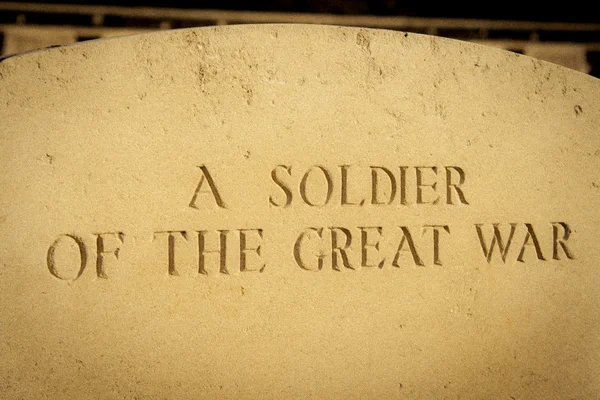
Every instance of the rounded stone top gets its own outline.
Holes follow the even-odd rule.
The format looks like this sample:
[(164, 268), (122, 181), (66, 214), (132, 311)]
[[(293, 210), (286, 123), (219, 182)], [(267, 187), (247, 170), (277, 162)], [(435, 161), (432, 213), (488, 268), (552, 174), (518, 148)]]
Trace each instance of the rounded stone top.
[(400, 32), (328, 26), (262, 25), (188, 29), (100, 40), (9, 57), (0, 62), (0, 353), (0, 398), (187, 398), (210, 397), (253, 398), (307, 397), (340, 398), (511, 398), (594, 397), (600, 390), (596, 367), (599, 361), (600, 251), (596, 242), (600, 216), (600, 81), (584, 74), (513, 53), (459, 41)]

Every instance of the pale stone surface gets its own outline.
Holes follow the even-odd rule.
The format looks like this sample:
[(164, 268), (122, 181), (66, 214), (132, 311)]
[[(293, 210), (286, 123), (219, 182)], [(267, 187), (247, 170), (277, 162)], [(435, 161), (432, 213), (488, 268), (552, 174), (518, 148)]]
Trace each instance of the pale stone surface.
[[(9, 58), (0, 63), (0, 188), (0, 393), (2, 398), (396, 398), (597, 398), (600, 392), (600, 249), (597, 244), (600, 196), (599, 80), (554, 65), (494, 49), (444, 39), (386, 31), (310, 26), (246, 26), (185, 30), (97, 41)], [(219, 251), (219, 230), (226, 245), (226, 262), (220, 266), (218, 253), (207, 253), (200, 267), (201, 231), (206, 231), (206, 251)], [(507, 250), (504, 263), (496, 246), (487, 262), (484, 249), (490, 248), (494, 222)], [(516, 224), (508, 247), (509, 224)]]

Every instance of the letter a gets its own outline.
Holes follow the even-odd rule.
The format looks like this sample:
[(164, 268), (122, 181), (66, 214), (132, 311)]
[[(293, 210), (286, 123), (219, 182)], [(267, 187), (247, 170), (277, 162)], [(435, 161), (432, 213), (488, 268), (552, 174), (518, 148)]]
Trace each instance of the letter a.
[[(197, 167), (202, 171), (202, 175), (189, 204), (189, 207), (197, 209), (196, 201), (199, 193), (211, 193), (218, 207), (223, 208), (227, 208), (223, 201), (210, 174), (205, 166), (202, 165)], [(203, 185), (205, 181), (207, 182), (210, 190), (201, 190)]]

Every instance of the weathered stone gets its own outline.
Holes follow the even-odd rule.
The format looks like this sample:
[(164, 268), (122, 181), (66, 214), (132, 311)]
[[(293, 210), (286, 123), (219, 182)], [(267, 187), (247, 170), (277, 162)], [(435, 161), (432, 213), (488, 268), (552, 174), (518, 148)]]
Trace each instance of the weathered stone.
[(600, 392), (600, 249), (598, 245), (600, 212), (600, 83), (589, 76), (530, 58), (467, 43), (398, 32), (315, 26), (245, 26), (183, 30), (97, 41), (9, 58), (0, 63), (0, 188), (0, 392), (3, 398), (308, 398), (595, 398)]

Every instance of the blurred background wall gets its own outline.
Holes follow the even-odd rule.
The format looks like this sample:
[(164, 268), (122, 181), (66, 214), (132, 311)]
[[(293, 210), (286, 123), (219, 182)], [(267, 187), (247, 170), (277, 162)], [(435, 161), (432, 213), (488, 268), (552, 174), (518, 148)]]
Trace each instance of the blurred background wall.
[(525, 9), (512, 8), (490, 9), (487, 4), (479, 8), (453, 3), (441, 6), (430, 3), (403, 2), (398, 0), (323, 0), (267, 0), (242, 3), (224, 0), (218, 1), (149, 1), (145, 2), (97, 0), (96, 4), (65, 0), (33, 3), (21, 1), (13, 2), (0, 2), (0, 54), (7, 55), (57, 45), (64, 45), (86, 40), (160, 30), (203, 26), (254, 23), (312, 23), (380, 28), (435, 35), (480, 43), (505, 49), (545, 60), (600, 77), (600, 18), (593, 8), (576, 7)]

